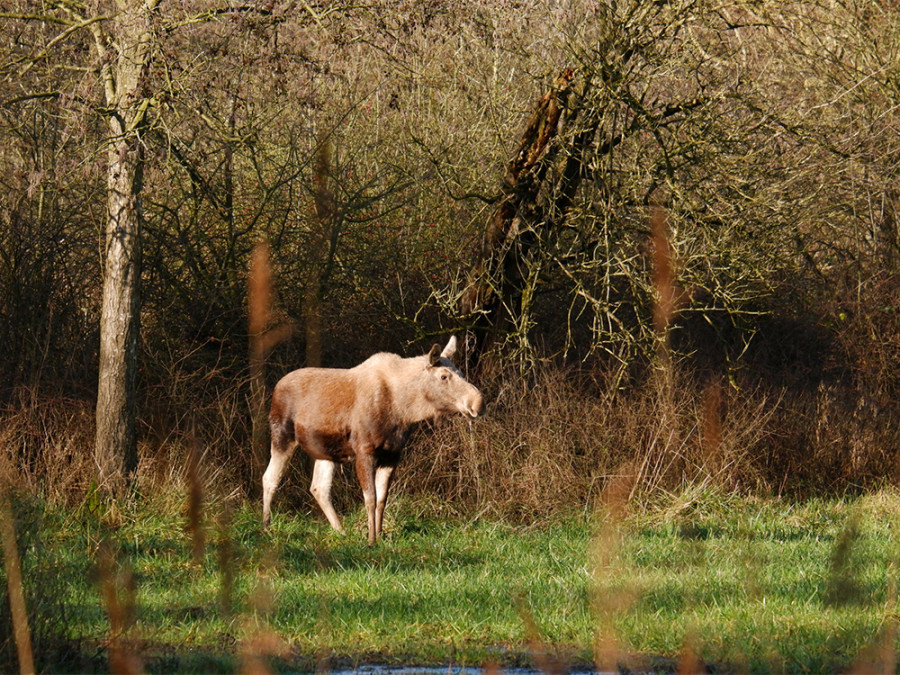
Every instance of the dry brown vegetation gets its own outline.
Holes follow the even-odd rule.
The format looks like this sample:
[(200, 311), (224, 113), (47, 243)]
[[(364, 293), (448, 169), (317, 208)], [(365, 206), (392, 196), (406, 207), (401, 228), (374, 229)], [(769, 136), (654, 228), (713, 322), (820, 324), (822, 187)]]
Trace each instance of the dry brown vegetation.
[[(143, 282), (138, 383), (139, 485), (155, 491), (183, 475), (193, 446), (221, 494), (254, 494), (251, 461), (260, 368), (250, 335), (285, 324), (306, 328), (270, 350), (264, 375), (269, 384), (313, 354), (326, 365), (349, 366), (379, 349), (416, 353), (442, 333), (467, 329), (457, 311), (504, 173), (534, 103), (567, 66), (575, 72), (555, 139), (539, 163), (542, 179), (510, 242), (516, 252), (499, 307), (492, 353), (470, 375), (490, 396), (489, 416), (473, 425), (449, 421), (415, 437), (399, 490), (456, 515), (488, 514), (528, 521), (561, 509), (587, 509), (612, 476), (634, 472), (635, 497), (694, 483), (781, 493), (855, 489), (894, 479), (900, 437), (897, 294), (900, 266), (896, 57), (899, 21), (892, 3), (822, 0), (783, 4), (678, 2), (576, 3), (563, 10), (540, 2), (322, 3), (219, 10), (200, 1), (159, 4), (143, 132)], [(76, 10), (17, 0), (0, 18), (5, 39), (0, 50), (0, 343), (0, 445), (27, 488), (68, 504), (84, 500), (97, 476), (93, 445), (101, 269), (96, 242), (104, 219), (103, 122), (90, 33), (58, 30)], [(262, 240), (270, 247), (274, 288), (266, 326), (248, 326), (247, 288), (252, 250)], [(652, 208), (664, 207), (668, 224), (663, 239), (650, 228)], [(305, 501), (303, 469), (285, 492)], [(669, 246), (670, 270), (658, 275), (660, 241)], [(664, 323), (653, 312), (668, 302)]]

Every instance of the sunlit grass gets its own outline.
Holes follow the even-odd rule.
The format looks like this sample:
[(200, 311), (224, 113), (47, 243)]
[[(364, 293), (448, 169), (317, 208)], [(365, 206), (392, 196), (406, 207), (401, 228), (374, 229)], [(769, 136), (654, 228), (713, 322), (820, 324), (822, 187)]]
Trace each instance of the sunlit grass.
[[(46, 669), (100, 670), (109, 634), (107, 608), (98, 589), (97, 553), (103, 541), (113, 549), (121, 597), (133, 597), (134, 609), (124, 642), (153, 670), (236, 670), (249, 646), (297, 669), (365, 661), (426, 664), (532, 663), (530, 652), (535, 643), (525, 627), (533, 621), (541, 647), (569, 662), (590, 664), (599, 625), (611, 627), (624, 660), (662, 658), (674, 663), (688, 644), (702, 660), (740, 671), (841, 670), (896, 622), (894, 599), (898, 547), (893, 533), (900, 500), (891, 490), (856, 499), (800, 503), (703, 495), (683, 496), (623, 518), (618, 540), (599, 539), (603, 521), (578, 515), (524, 528), (483, 521), (468, 523), (431, 520), (399, 502), (384, 541), (369, 549), (359, 513), (350, 514), (348, 536), (335, 535), (319, 517), (280, 511), (269, 533), (259, 530), (257, 508), (240, 507), (226, 527), (211, 524), (216, 515), (208, 508), (208, 546), (201, 561), (192, 561), (192, 542), (181, 510), (159, 511), (160, 502), (136, 502), (111, 525), (100, 514), (47, 514), (28, 525), (24, 567), (26, 582), (48, 578), (47, 564), (62, 583), (47, 586), (44, 607), (66, 606), (66, 639), (78, 648)], [(599, 567), (588, 552), (604, 541), (609, 546)], [(54, 554), (39, 562), (28, 552), (51, 548)], [(226, 567), (232, 581), (231, 597), (222, 597)], [(40, 589), (31, 588), (30, 598), (42, 598)]]

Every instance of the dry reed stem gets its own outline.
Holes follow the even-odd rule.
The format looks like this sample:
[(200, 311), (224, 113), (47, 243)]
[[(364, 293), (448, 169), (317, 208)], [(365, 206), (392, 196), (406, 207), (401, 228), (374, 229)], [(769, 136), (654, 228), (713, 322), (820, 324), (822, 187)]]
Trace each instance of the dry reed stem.
[(680, 675), (694, 675), (707, 672), (705, 664), (699, 656), (697, 649), (697, 636), (695, 630), (691, 629), (686, 632), (681, 651), (678, 657), (676, 672)]
[(2, 539), (4, 564), (7, 572), (8, 593), (15, 641), (20, 672), (24, 675), (32, 675), (35, 671), (31, 636), (28, 619), (21, 570), (21, 566), (17, 547), (14, 519), (4, 477), (0, 481), (0, 535)]
[(188, 458), (187, 469), (188, 495), (188, 518), (187, 527), (192, 539), (192, 559), (195, 564), (201, 565), (205, 550), (205, 536), (202, 519), (202, 505), (203, 491), (199, 473), (200, 459), (196, 435), (192, 433)]
[(271, 304), (273, 286), (269, 243), (259, 242), (253, 250), (250, 266), (248, 309), (248, 326), (250, 341), (251, 368), (260, 367), (274, 348), (283, 341), (291, 337), (295, 328), (293, 323), (284, 323), (268, 329), (268, 325), (271, 320)]
[(722, 417), (723, 397), (722, 384), (717, 380), (713, 380), (706, 385), (703, 394), (701, 446), (705, 460), (719, 460), (722, 442)]
[(268, 429), (266, 411), (266, 389), (264, 368), (266, 359), (275, 346), (292, 335), (294, 328), (293, 324), (283, 324), (271, 329), (267, 329), (271, 316), (272, 276), (269, 245), (265, 242), (258, 242), (253, 251), (249, 271), (248, 307), (249, 355), (250, 377), (250, 404), (252, 425), (251, 454), (251, 478), (254, 482), (261, 477), (266, 461), (266, 444)]
[(566, 665), (550, 655), (547, 645), (544, 639), (525, 598), (520, 593), (516, 599), (516, 608), (524, 627), (528, 646), (538, 670), (545, 675), (561, 675), (567, 671)]
[(139, 656), (128, 648), (126, 636), (134, 620), (134, 600), (135, 592), (133, 576), (129, 573), (122, 575), (117, 573), (114, 555), (111, 545), (104, 541), (98, 549), (98, 567), (102, 593), (110, 625), (108, 647), (110, 671), (115, 675), (132, 675), (143, 672), (143, 665)]
[(261, 339), (268, 325), (271, 304), (272, 282), (271, 268), (269, 262), (270, 251), (268, 243), (259, 241), (254, 248), (251, 258), (249, 274), (249, 290), (248, 327), (251, 343), (251, 358), (258, 360), (262, 358), (262, 346)]
[(616, 575), (615, 567), (621, 545), (621, 523), (627, 513), (629, 495), (633, 491), (636, 475), (633, 465), (627, 464), (622, 466), (616, 476), (611, 478), (601, 493), (601, 516), (599, 528), (591, 544), (591, 576), (593, 587), (591, 595), (592, 607), (597, 622), (594, 650), (595, 663), (599, 672), (618, 672), (618, 661), (625, 655), (615, 625), (615, 617), (633, 603), (633, 594), (623, 589), (615, 592), (603, 590), (602, 586)]
[(309, 367), (321, 367), (323, 354), (322, 341), (325, 319), (322, 305), (332, 267), (337, 240), (336, 235), (340, 220), (336, 199), (329, 180), (332, 173), (331, 143), (328, 132), (323, 131), (318, 138), (318, 147), (315, 153), (312, 176), (314, 185), (314, 225), (312, 229), (308, 254), (311, 274), (304, 296), (304, 322), (306, 342), (305, 365)]
[(242, 642), (240, 672), (245, 675), (266, 675), (271, 672), (265, 662), (266, 658), (272, 656), (284, 656), (288, 651), (287, 646), (283, 641), (267, 623), (265, 617), (272, 613), (274, 605), (274, 594), (269, 573), (275, 563), (275, 552), (269, 549), (264, 554), (257, 572), (256, 584), (250, 596), (249, 601), (254, 615), (247, 622), (247, 636)]
[(898, 661), (896, 650), (896, 644), (898, 633), (898, 619), (896, 611), (896, 603), (897, 585), (896, 580), (892, 577), (888, 584), (884, 623), (879, 634), (873, 643), (859, 654), (851, 668), (847, 671), (848, 675), (865, 675), (878, 673), (891, 674), (896, 673)]
[(272, 672), (264, 660), (269, 657), (282, 657), (288, 654), (287, 646), (274, 630), (264, 625), (257, 625), (252, 634), (242, 641), (240, 653), (241, 657), (239, 672), (245, 675), (267, 675)]
[(268, 675), (272, 672), (265, 662), (265, 657), (283, 655), (286, 651), (285, 645), (274, 632), (266, 628), (260, 628), (255, 634), (243, 641), (241, 651), (241, 662), (239, 672), (243, 675)]
[[(653, 207), (650, 217), (650, 240), (652, 251), (653, 323), (656, 338), (657, 357), (656, 372), (657, 380), (656, 385), (659, 402), (660, 430), (664, 443), (655, 454), (656, 464), (652, 473), (652, 482), (656, 483), (662, 476), (666, 475), (673, 464), (679, 459), (677, 450), (683, 443), (678, 437), (678, 413), (675, 402), (675, 370), (670, 343), (670, 327), (676, 313), (681, 294), (676, 281), (676, 255), (671, 243), (669, 222), (666, 211), (660, 207)], [(667, 459), (668, 465), (662, 466)]]
[(674, 316), (678, 299), (678, 290), (676, 284), (676, 269), (675, 254), (670, 242), (668, 218), (664, 209), (657, 207), (652, 210), (650, 221), (650, 232), (653, 255), (653, 273), (652, 284), (656, 294), (654, 299), (653, 314), (654, 329), (663, 345), (667, 346), (668, 329)]
[[(330, 648), (333, 624), (333, 616), (330, 604), (326, 594), (320, 594), (317, 601), (316, 632), (316, 640), (317, 644), (315, 657), (316, 661), (316, 673), (328, 673), (331, 669), (332, 654)], [(327, 574), (331, 566), (329, 551), (319, 543), (314, 549), (317, 573)]]
[(229, 620), (233, 614), (233, 603), (235, 576), (235, 549), (231, 535), (231, 508), (226, 504), (218, 519), (218, 537), (219, 541), (217, 561), (221, 580), (219, 591), (219, 607), (224, 619)]

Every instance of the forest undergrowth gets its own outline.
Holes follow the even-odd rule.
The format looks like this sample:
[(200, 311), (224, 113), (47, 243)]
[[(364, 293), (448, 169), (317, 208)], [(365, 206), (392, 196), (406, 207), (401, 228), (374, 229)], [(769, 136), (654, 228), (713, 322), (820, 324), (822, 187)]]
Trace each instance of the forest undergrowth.
[[(200, 397), (168, 435), (158, 421), (143, 420), (140, 463), (131, 497), (112, 501), (93, 482), (90, 409), (79, 400), (42, 400), (23, 390), (16, 406), (3, 412), (3, 467), (14, 508), (3, 515), (15, 527), (33, 650), (44, 671), (186, 670), (231, 672), (253, 662), (261, 668), (337, 668), (365, 661), (521, 665), (552, 671), (561, 663), (690, 671), (690, 664), (715, 661), (727, 669), (846, 668), (856, 662), (893, 663), (896, 626), (891, 558), (898, 501), (891, 486), (895, 461), (890, 409), (869, 411), (870, 400), (838, 382), (778, 388), (736, 373), (732, 379), (699, 376), (687, 357), (674, 358), (627, 381), (606, 372), (538, 365), (527, 376), (483, 369), (478, 383), (487, 396), (489, 412), (477, 421), (449, 418), (418, 427), (407, 448), (386, 520), (387, 541), (372, 551), (364, 547), (359, 489), (352, 471), (339, 472), (333, 498), (351, 533), (344, 538), (330, 533), (308, 494), (310, 461), (297, 455), (275, 502), (274, 530), (261, 532), (257, 487), (248, 483), (247, 416), (226, 414), (241, 407), (239, 386), (205, 402)], [(5, 663), (15, 664), (11, 604), (4, 601)], [(760, 627), (786, 621), (795, 628), (767, 636)], [(191, 580), (173, 595), (169, 579), (184, 573)], [(485, 578), (503, 579), (501, 586), (481, 587)], [(529, 586), (529, 577), (559, 582)], [(698, 573), (712, 584), (695, 584)]]

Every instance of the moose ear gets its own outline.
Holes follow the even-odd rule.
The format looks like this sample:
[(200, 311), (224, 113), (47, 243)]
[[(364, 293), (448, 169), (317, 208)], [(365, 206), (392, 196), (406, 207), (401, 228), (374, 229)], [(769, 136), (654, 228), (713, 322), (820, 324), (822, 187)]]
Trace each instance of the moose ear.
[(451, 359), (455, 353), (457, 348), (457, 339), (455, 335), (450, 337), (450, 338), (447, 344), (441, 353), (441, 357)]
[(428, 360), (430, 366), (434, 366), (438, 364), (441, 357), (440, 352), (441, 347), (437, 344), (434, 344), (428, 354)]

